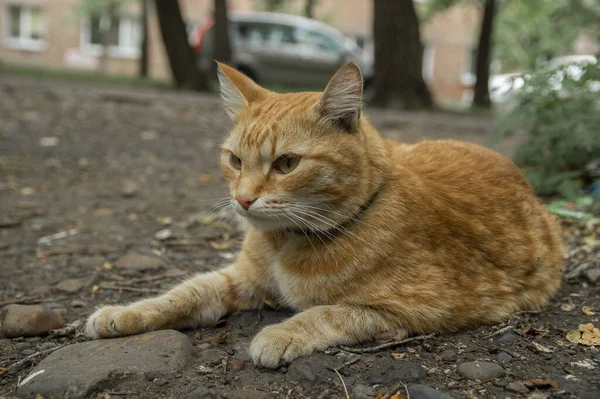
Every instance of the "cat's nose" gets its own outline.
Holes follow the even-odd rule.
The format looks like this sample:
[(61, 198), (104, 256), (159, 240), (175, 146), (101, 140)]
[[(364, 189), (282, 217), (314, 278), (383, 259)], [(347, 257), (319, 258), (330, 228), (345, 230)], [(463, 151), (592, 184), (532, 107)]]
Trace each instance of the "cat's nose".
[(247, 211), (252, 204), (257, 200), (257, 197), (252, 198), (252, 197), (245, 196), (241, 195), (237, 195), (235, 198), (240, 205), (241, 205), (243, 209)]

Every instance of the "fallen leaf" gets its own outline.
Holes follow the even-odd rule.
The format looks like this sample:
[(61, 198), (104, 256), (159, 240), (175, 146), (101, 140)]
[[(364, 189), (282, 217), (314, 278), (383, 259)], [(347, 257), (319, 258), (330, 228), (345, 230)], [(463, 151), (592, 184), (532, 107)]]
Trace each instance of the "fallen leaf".
[(156, 222), (162, 225), (167, 226), (172, 224), (173, 220), (171, 217), (157, 217), (156, 220)]
[(92, 288), (92, 292), (97, 292), (99, 290), (99, 286), (97, 285), (93, 285)]
[(574, 310), (575, 306), (576, 305), (565, 303), (561, 305), (561, 310), (568, 312)]
[(592, 360), (588, 359), (584, 359), (576, 362), (571, 362), (570, 365), (573, 366), (583, 368), (590, 370), (594, 370), (595, 368), (594, 364), (593, 364)]
[(172, 237), (173, 233), (172, 230), (167, 228), (159, 231), (155, 233), (155, 238), (158, 240), (162, 240), (160, 241), (166, 240), (171, 237)]
[(391, 356), (396, 360), (402, 359), (406, 357), (406, 353), (391, 353)]
[(0, 373), (4, 372), (5, 370), (5, 368), (4, 367), (0, 367)]
[(213, 249), (220, 250), (225, 250), (230, 248), (233, 246), (233, 242), (231, 241), (220, 242), (210, 241), (210, 244)]
[(586, 306), (583, 306), (581, 310), (587, 316), (591, 316), (595, 315), (595, 311), (594, 313), (591, 308)]
[(535, 378), (525, 382), (525, 385), (529, 388), (538, 388), (542, 389), (547, 388), (558, 389), (560, 385), (558, 382), (547, 378)]
[(531, 347), (535, 350), (540, 353), (551, 353), (554, 351), (550, 349), (546, 347), (545, 347), (540, 344), (536, 342), (532, 342), (531, 345)]
[(385, 395), (381, 393), (380, 393), (379, 392), (375, 398), (376, 399), (380, 399)]
[(106, 262), (103, 264), (103, 268), (109, 270), (113, 268), (114, 266), (113, 264)]
[(392, 395), (390, 399), (404, 399), (404, 396), (402, 394), (398, 393), (397, 393), (393, 395)]
[(586, 324), (580, 324), (577, 330), (573, 330), (566, 334), (566, 338), (571, 342), (585, 345), (589, 346), (593, 346), (600, 345), (600, 329), (596, 328), (590, 323)]

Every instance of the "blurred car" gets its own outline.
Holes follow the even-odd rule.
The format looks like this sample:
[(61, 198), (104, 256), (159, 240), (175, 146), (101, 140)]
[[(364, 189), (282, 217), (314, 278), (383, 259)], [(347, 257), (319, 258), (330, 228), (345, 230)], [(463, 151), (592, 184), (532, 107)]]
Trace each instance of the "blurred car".
[[(327, 24), (308, 18), (285, 14), (261, 12), (230, 12), (228, 16), (232, 51), (232, 59), (231, 64), (260, 84), (282, 85), (309, 88), (319, 88), (326, 85), (333, 73), (346, 62), (355, 61), (361, 68), (366, 86), (371, 83), (373, 75), (373, 56), (358, 45), (355, 40)], [(206, 72), (214, 68), (214, 18), (208, 17), (191, 34), (191, 45), (198, 57), (199, 68)]]

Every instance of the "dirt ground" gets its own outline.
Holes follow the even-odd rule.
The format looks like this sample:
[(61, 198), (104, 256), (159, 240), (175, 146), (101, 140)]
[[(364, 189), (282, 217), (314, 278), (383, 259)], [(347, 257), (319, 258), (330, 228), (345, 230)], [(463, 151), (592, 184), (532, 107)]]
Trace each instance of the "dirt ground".
[[(199, 97), (187, 94), (161, 93), (43, 82), (0, 76), (0, 306), (12, 303), (42, 303), (62, 313), (67, 323), (83, 320), (100, 304), (128, 302), (166, 289), (187, 275), (227, 265), (234, 257), (242, 234), (226, 219), (215, 222), (205, 216), (213, 203), (228, 193), (217, 166), (218, 145), (229, 124), (215, 97)], [(600, 284), (585, 277), (585, 269), (600, 268), (599, 223), (565, 222), (565, 234), (568, 248), (564, 263), (569, 277), (548, 309), (540, 313), (517, 314), (504, 324), (424, 339), (370, 353), (357, 354), (337, 348), (305, 358), (272, 372), (258, 369), (249, 361), (246, 349), (258, 329), (289, 316), (283, 309), (237, 313), (213, 328), (185, 332), (196, 346), (193, 364), (183, 372), (158, 380), (131, 380), (107, 385), (97, 395), (102, 398), (209, 397), (214, 394), (229, 398), (346, 398), (342, 378), (352, 398), (372, 397), (398, 390), (400, 382), (424, 384), (457, 398), (528, 397), (600, 398), (600, 350), (568, 341), (564, 336), (580, 324), (591, 323), (600, 327)], [(489, 136), (492, 124), (487, 117), (444, 114), (404, 114), (374, 111), (371, 119), (388, 136), (412, 141), (425, 137), (451, 137), (483, 143)], [(81, 335), (0, 339), (0, 396), (15, 396), (17, 384), (45, 356), (35, 356), (13, 368), (14, 363), (56, 345), (86, 340)], [(508, 374), (504, 378), (479, 382), (465, 380), (458, 372), (458, 365), (472, 361), (489, 361), (500, 364)], [(145, 271), (118, 266), (119, 261), (129, 250), (161, 258), (161, 265)], [(511, 392), (507, 384), (537, 378), (550, 379), (552, 384), (529, 384), (528, 393)], [(596, 314), (586, 315), (580, 308), (587, 306)], [(510, 152), (510, 143), (504, 143), (503, 152)], [(67, 237), (52, 236), (60, 232), (69, 232)]]

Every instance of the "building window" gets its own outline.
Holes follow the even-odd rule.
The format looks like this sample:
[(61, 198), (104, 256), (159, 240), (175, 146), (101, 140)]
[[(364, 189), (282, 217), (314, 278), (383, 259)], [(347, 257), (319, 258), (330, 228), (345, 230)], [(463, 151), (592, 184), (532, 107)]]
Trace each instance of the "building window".
[(16, 5), (9, 5), (6, 10), (6, 15), (5, 45), (11, 48), (35, 51), (40, 51), (44, 49), (46, 45), (44, 36), (45, 32), (43, 13), (41, 7), (35, 7)]
[(98, 56), (102, 55), (106, 48), (107, 54), (112, 57), (125, 58), (138, 58), (140, 54), (141, 28), (139, 19), (131, 17), (121, 16), (93, 16), (84, 21), (82, 31), (81, 46), (83, 50), (94, 55)]

